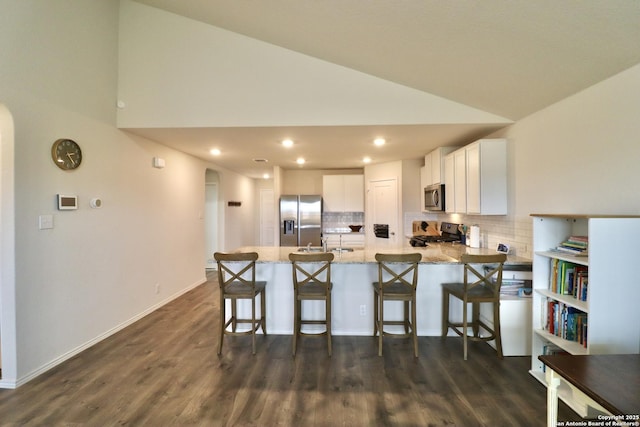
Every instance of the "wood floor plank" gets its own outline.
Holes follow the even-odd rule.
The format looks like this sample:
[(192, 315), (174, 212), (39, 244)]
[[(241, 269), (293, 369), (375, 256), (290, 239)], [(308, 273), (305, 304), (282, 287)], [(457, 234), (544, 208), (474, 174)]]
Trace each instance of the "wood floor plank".
[[(0, 426), (98, 426), (121, 425), (134, 426), (167, 425), (244, 426), (542, 426), (546, 419), (546, 395), (544, 387), (528, 374), (530, 359), (526, 357), (497, 358), (494, 350), (484, 343), (470, 343), (468, 362), (462, 359), (462, 342), (460, 338), (419, 337), (419, 359), (414, 358), (411, 341), (402, 339), (384, 339), (384, 357), (377, 356), (377, 341), (372, 337), (333, 336), (333, 356), (327, 355), (325, 338), (304, 337), (300, 340), (296, 358), (291, 357), (291, 337), (273, 335), (257, 337), (257, 355), (251, 355), (251, 337), (226, 337), (222, 354), (217, 356), (218, 292), (214, 274), (209, 281), (116, 334), (15, 390), (0, 390)], [(558, 420), (581, 420), (561, 402)]]

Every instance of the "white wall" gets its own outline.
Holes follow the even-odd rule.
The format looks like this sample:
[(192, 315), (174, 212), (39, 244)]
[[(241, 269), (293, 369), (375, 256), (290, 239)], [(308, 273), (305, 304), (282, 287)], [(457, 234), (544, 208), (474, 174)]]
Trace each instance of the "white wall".
[[(15, 208), (15, 247), (7, 254), (6, 223), (13, 219), (3, 215), (3, 265), (15, 255), (15, 281), (3, 269), (2, 294), (2, 387), (15, 387), (203, 281), (204, 226), (203, 222), (205, 170), (212, 165), (154, 142), (119, 131), (115, 126), (116, 112), (119, 2), (108, 1), (61, 0), (54, 2), (0, 0), (0, 100), (14, 117), (15, 163), (7, 165), (12, 148), (2, 133), (2, 185), (12, 182), (10, 172), (15, 171), (15, 199), (6, 207), (4, 191), (2, 213)], [(229, 247), (254, 244), (252, 202), (246, 202), (239, 217), (226, 212), (229, 229), (225, 243)], [(83, 149), (83, 163), (76, 171), (66, 172), (55, 167), (50, 152), (52, 143), (60, 137), (75, 139)], [(251, 200), (254, 181), (217, 167), (220, 173), (222, 198)], [(75, 211), (56, 211), (55, 195), (59, 193), (78, 195), (79, 209)], [(38, 216), (53, 214), (54, 229), (38, 230)], [(151, 167), (154, 155), (166, 159), (164, 170)], [(89, 199), (101, 196), (103, 208), (90, 209)], [(15, 291), (15, 303), (9, 299)]]
[(509, 120), (438, 97), (218, 28), (128, 0), (122, 0), (119, 92), (118, 96), (128, 106), (117, 114), (119, 127), (269, 126), (278, 125), (323, 125), (447, 123), (511, 123)]
[(507, 128), (503, 134), (509, 139), (514, 166), (511, 172), (513, 181), (510, 196), (517, 217), (535, 213), (591, 213), (614, 214), (640, 214), (640, 169), (638, 165), (640, 158), (640, 64), (532, 115)]
[(493, 249), (499, 242), (509, 244), (517, 255), (532, 259), (532, 213), (640, 215), (640, 170), (638, 163), (640, 156), (640, 119), (640, 64), (527, 117), (490, 136), (508, 138), (508, 216), (479, 216), (432, 214), (405, 215), (405, 232), (413, 220), (430, 217), (438, 220), (480, 225), (482, 243)]

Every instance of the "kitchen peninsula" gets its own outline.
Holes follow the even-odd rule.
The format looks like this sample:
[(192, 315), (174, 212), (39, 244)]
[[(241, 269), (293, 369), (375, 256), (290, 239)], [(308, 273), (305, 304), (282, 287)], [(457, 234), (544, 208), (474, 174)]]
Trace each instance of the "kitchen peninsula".
[[(332, 334), (337, 335), (349, 335), (364, 336), (373, 334), (373, 293), (371, 283), (377, 280), (377, 266), (374, 255), (378, 252), (387, 253), (422, 253), (422, 260), (419, 267), (417, 295), (417, 330), (419, 336), (439, 336), (441, 332), (441, 282), (462, 281), (463, 267), (459, 260), (463, 253), (490, 254), (496, 251), (485, 248), (475, 249), (456, 243), (431, 243), (428, 247), (367, 248), (350, 252), (335, 252), (335, 257), (332, 267)], [(289, 252), (298, 251), (298, 247), (241, 247), (236, 252), (256, 251), (259, 255), (256, 271), (257, 280), (267, 280), (267, 330), (269, 334), (291, 334), (293, 323), (293, 297), (291, 265), (288, 258)], [(304, 313), (311, 318), (322, 318), (324, 314), (324, 305), (312, 302), (305, 306)], [(509, 255), (506, 265), (531, 265), (531, 260)], [(401, 304), (391, 304), (384, 309), (390, 316), (401, 318)], [(451, 316), (461, 316), (462, 305), (452, 307)], [(502, 322), (503, 336), (509, 326)], [(249, 310), (248, 306), (239, 308)]]

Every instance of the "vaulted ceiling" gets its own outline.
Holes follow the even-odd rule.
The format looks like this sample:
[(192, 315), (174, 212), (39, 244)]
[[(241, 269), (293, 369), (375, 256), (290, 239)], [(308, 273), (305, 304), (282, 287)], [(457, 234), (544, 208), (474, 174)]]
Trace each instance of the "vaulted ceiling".
[[(271, 0), (267, 1), (231, 0), (136, 0), (141, 3), (409, 87), (515, 121), (618, 73), (640, 62), (640, 2), (633, 0), (535, 0), (484, 0), (480, 1), (392, 0), (347, 1), (343, 0)], [(493, 131), (497, 126), (490, 126), (444, 131), (443, 125), (438, 130), (442, 135), (442, 146), (461, 138), (474, 138)], [(174, 135), (150, 132), (145, 135), (167, 143), (180, 130), (174, 129)], [(317, 129), (301, 130), (303, 137), (311, 141)], [(244, 130), (247, 138), (260, 138), (260, 132)], [(397, 146), (398, 157), (402, 158), (403, 147)], [(396, 132), (406, 131), (405, 126), (397, 126)], [(192, 134), (186, 140), (199, 138)]]

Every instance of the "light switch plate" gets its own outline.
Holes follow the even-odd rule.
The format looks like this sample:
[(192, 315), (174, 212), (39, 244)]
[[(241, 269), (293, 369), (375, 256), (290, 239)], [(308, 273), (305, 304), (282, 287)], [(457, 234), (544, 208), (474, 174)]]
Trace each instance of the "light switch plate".
[(53, 227), (53, 216), (51, 215), (40, 215), (39, 218), (39, 228), (40, 230), (47, 229), (52, 229)]

